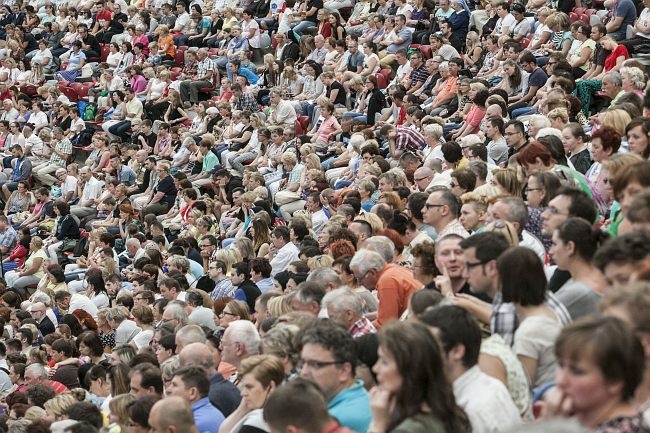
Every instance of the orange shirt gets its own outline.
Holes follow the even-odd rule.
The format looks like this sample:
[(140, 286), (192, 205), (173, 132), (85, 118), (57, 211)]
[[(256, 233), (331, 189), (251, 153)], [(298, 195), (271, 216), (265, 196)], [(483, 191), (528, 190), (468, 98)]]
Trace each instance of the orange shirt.
[(445, 82), (442, 88), (437, 96), (438, 100), (444, 99), (447, 95), (452, 94), (456, 95), (457, 91), (457, 82), (458, 78), (450, 76)]
[(169, 35), (166, 36), (168, 37), (159, 37), (158, 41), (158, 45), (159, 49), (160, 49), (166, 45), (167, 45), (166, 54), (172, 57), (176, 56), (175, 55), (175, 47), (173, 42), (173, 38)]
[(412, 272), (396, 264), (392, 263), (385, 266), (380, 273), (376, 285), (377, 293), (379, 300), (379, 305), (377, 319), (372, 323), (378, 328), (391, 320), (398, 319), (408, 307), (408, 301), (413, 293), (423, 287), (423, 284), (413, 278)]

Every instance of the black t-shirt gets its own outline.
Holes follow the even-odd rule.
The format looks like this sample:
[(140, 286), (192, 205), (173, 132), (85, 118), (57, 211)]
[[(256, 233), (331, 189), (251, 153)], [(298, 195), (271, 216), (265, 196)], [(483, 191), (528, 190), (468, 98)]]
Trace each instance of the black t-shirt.
[(25, 48), (25, 52), (26, 54), (35, 50), (38, 49), (38, 42), (35, 38), (31, 33), (24, 33), (24, 39), (27, 43), (27, 47)]
[(47, 217), (52, 218), (55, 216), (54, 211), (54, 202), (52, 201), (47, 201), (49, 202), (45, 203), (41, 209), (40, 213), (39, 220), (43, 220)]
[[(322, 0), (308, 0), (306, 10), (308, 11), (315, 7), (318, 10), (323, 9), (324, 5)], [(306, 17), (306, 20), (311, 22), (316, 23), (318, 22), (317, 17), (317, 13), (314, 13), (313, 15)]]
[(332, 90), (337, 89), (338, 89), (338, 92), (336, 98), (334, 102), (335, 106), (337, 104), (345, 105), (346, 101), (346, 92), (343, 86), (340, 82), (336, 81), (334, 81), (331, 86), (328, 87), (326, 91), (326, 96), (329, 97)]
[(160, 201), (162, 203), (167, 203), (170, 207), (174, 204), (176, 197), (177, 193), (177, 189), (174, 185), (173, 178), (169, 175), (162, 179), (155, 188), (155, 192), (162, 192), (165, 194)]
[(101, 55), (101, 48), (98, 41), (97, 40), (94, 35), (88, 34), (87, 35), (83, 40), (82, 40), (85, 45), (89, 45), (90, 46), (90, 50), (93, 51), (99, 55), (100, 53)]

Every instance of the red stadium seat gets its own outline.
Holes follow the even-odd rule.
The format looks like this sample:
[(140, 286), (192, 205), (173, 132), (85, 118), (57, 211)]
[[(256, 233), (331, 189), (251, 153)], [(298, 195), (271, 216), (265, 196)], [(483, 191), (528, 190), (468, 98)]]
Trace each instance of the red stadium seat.
[(595, 14), (596, 14), (597, 10), (595, 9), (587, 9), (584, 13), (589, 17), (590, 17)]
[(73, 82), (75, 83), (71, 83), (70, 87), (75, 91), (77, 95), (79, 100), (82, 100), (88, 96), (88, 91), (92, 83), (85, 83)]
[(174, 58), (174, 62), (178, 67), (182, 67), (185, 61), (184, 56), (185, 51), (181, 51), (180, 49), (177, 49)]
[(392, 69), (388, 68), (386, 68), (380, 70), (380, 74), (384, 76), (387, 82), (390, 82), (393, 73)]
[(520, 43), (522, 47), (522, 48), (526, 49), (529, 45), (530, 43), (530, 39), (528, 38), (523, 38)]
[(79, 98), (77, 93), (74, 88), (67, 86), (63, 87), (59, 87), (59, 88), (64, 95), (71, 101), (69, 102), (78, 102)]
[(570, 12), (569, 17), (571, 23), (573, 23), (579, 20), (579, 15), (574, 12)]
[(574, 12), (578, 15), (580, 15), (586, 11), (586, 8), (580, 7), (575, 7), (572, 12)]

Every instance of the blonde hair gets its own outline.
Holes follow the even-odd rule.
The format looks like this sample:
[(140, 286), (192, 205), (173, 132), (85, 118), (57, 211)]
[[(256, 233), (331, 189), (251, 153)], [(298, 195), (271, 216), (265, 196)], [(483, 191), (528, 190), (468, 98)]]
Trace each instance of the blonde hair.
[(548, 112), (546, 116), (550, 119), (554, 119), (558, 118), (562, 120), (563, 124), (568, 122), (568, 111), (566, 108), (562, 107), (558, 107), (553, 109)]
[(355, 220), (360, 220), (368, 222), (372, 228), (373, 234), (383, 229), (383, 223), (379, 216), (375, 214), (370, 212), (365, 212), (367, 213), (362, 214), (355, 218)]
[(277, 318), (292, 311), (289, 302), (290, 297), (284, 296), (278, 296), (269, 300), (267, 304), (267, 313), (269, 317)]
[(281, 360), (275, 356), (266, 354), (254, 355), (242, 361), (238, 373), (239, 377), (242, 377), (250, 373), (255, 379), (261, 383), (264, 388), (268, 388), (272, 383), (276, 386), (278, 386), (285, 380), (285, 373), (284, 366)]
[(80, 401), (73, 392), (66, 392), (61, 394), (57, 395), (44, 403), (44, 409), (50, 414), (54, 415), (55, 419), (63, 415), (67, 410), (70, 407), (74, 404)]
[(119, 419), (118, 423), (124, 426), (128, 425), (129, 419), (129, 408), (135, 400), (135, 396), (131, 394), (121, 394), (112, 398), (109, 404), (109, 408), (111, 415), (115, 416)]
[(334, 260), (331, 256), (327, 255), (317, 255), (319, 256), (310, 257), (307, 262), (310, 271), (320, 268), (328, 268), (332, 267)]
[(517, 231), (515, 227), (511, 222), (502, 220), (498, 220), (491, 223), (486, 226), (484, 230), (486, 232), (493, 232), (502, 234), (511, 247), (515, 247), (518, 246), (519, 240)]
[(226, 274), (230, 275), (232, 271), (232, 266), (234, 263), (241, 262), (242, 258), (241, 253), (237, 249), (231, 248), (224, 249), (218, 250), (215, 256), (216, 260), (222, 260), (226, 265)]
[(627, 111), (620, 109), (610, 109), (601, 114), (600, 118), (600, 122), (602, 126), (609, 126), (611, 127), (622, 136), (625, 136), (625, 131), (627, 126), (631, 121), (632, 119), (630, 115)]

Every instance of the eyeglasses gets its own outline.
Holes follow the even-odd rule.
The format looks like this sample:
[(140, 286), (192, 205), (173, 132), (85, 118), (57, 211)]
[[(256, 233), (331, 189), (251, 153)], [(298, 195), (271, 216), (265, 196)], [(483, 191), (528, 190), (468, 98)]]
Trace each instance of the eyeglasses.
[(229, 313), (231, 312), (222, 311), (220, 315), (217, 317), (222, 318), (227, 315), (232, 316), (237, 316), (237, 314)]
[(328, 366), (342, 364), (346, 361), (324, 361), (308, 360), (300, 359), (297, 364), (297, 368), (300, 370), (306, 366), (310, 368), (310, 369), (319, 370)]
[(417, 182), (418, 182), (429, 179), (431, 177), (429, 176), (425, 177), (424, 177), (417, 179), (419, 178), (414, 178), (414, 181)]
[(447, 206), (443, 204), (431, 204), (425, 203), (425, 205), (423, 205), (427, 208), (425, 209), (429, 209), (433, 208)]
[(201, 248), (205, 248), (213, 246), (212, 244), (201, 244), (201, 246), (200, 244)]
[(544, 189), (542, 188), (530, 188), (526, 187), (525, 190), (526, 194), (527, 193), (534, 191), (541, 191)]
[(465, 262), (464, 266), (467, 271), (468, 269), (468, 271), (474, 268), (474, 267), (481, 266), (485, 265), (485, 263), (480, 261), (478, 262)]

